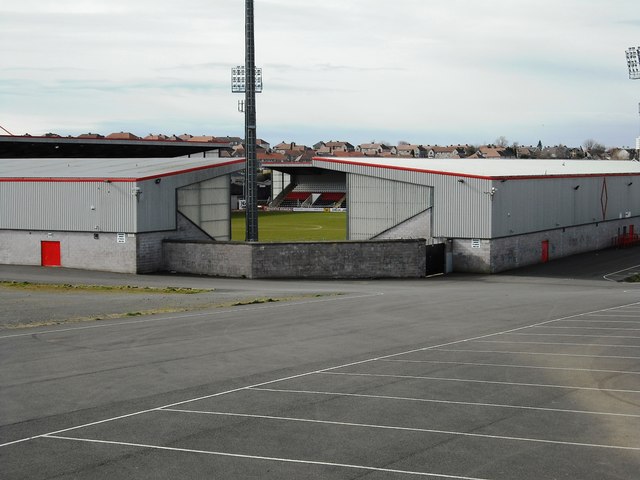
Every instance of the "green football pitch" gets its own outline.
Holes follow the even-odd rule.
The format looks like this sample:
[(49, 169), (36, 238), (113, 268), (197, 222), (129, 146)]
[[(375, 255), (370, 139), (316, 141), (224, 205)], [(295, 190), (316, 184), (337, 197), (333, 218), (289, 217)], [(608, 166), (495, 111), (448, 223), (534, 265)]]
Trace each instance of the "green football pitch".
[[(266, 212), (260, 211), (258, 217), (258, 233), (259, 241), (266, 242), (311, 241), (335, 241), (346, 240), (346, 213), (342, 212), (335, 213), (325, 212), (284, 212), (280, 211)], [(232, 212), (232, 241), (245, 241), (245, 217), (244, 212)]]

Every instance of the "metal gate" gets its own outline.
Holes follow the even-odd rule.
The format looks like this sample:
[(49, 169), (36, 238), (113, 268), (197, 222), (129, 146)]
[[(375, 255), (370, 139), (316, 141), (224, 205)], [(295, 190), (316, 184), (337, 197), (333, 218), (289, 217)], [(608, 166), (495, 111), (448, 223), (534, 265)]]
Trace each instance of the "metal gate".
[(445, 272), (445, 244), (436, 244), (434, 245), (427, 245), (426, 250), (426, 275), (429, 276), (430, 275), (441, 274)]

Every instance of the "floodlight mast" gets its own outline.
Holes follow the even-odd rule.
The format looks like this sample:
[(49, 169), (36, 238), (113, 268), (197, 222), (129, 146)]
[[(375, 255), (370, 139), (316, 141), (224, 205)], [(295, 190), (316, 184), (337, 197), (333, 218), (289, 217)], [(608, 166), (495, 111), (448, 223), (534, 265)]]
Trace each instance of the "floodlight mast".
[[(626, 50), (626, 56), (629, 74), (629, 79), (636, 80), (640, 79), (640, 46), (636, 47), (631, 47)], [(640, 136), (636, 138), (636, 149), (640, 157)], [(640, 102), (639, 104), (639, 115), (640, 113)]]
[(254, 0), (245, 0), (245, 73), (246, 77), (245, 86), (245, 171), (246, 229), (245, 242), (258, 242), (258, 235), (257, 181), (256, 128), (256, 106), (255, 63), (254, 18)]

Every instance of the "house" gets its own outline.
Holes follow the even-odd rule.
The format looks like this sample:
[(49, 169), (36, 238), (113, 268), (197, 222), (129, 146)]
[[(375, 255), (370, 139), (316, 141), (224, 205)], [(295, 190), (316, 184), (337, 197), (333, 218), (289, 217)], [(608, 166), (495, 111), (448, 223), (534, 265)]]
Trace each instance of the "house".
[(201, 135), (199, 136), (193, 136), (186, 141), (188, 141), (192, 142), (211, 143), (215, 141), (215, 137), (206, 135)]
[(477, 153), (479, 158), (497, 159), (502, 158), (507, 158), (506, 149), (505, 147), (498, 147), (491, 145), (487, 145), (485, 146), (479, 146)]
[(267, 151), (269, 151), (271, 148), (270, 143), (266, 141), (263, 139), (256, 139), (256, 145), (261, 148), (262, 148)]
[(151, 133), (143, 138), (145, 139), (143, 140), (158, 141), (163, 141), (168, 140), (168, 137), (166, 135), (162, 134), (151, 134)]
[(313, 146), (319, 156), (330, 156), (341, 155), (344, 153), (348, 153), (353, 152), (356, 150), (354, 146), (348, 142), (338, 141), (331, 141), (327, 142), (319, 142)]
[(87, 134), (82, 134), (76, 137), (76, 138), (81, 139), (99, 139), (104, 138), (104, 136), (100, 134), (94, 133), (85, 133)]
[(380, 143), (370, 143), (368, 144), (362, 144), (357, 147), (357, 151), (358, 151), (367, 156), (383, 156), (389, 153), (392, 155), (397, 155), (397, 147), (384, 144)]
[(441, 159), (462, 158), (465, 156), (464, 151), (464, 146), (429, 146), (425, 147), (426, 151), (426, 158)]
[(287, 143), (283, 141), (274, 147), (272, 148), (276, 153), (280, 153), (285, 154), (288, 152), (296, 151), (300, 153), (305, 151), (309, 148), (304, 145), (297, 145), (295, 142)]
[(116, 132), (108, 135), (106, 138), (116, 140), (140, 140), (140, 137), (137, 136), (129, 132)]
[(427, 149), (420, 145), (402, 144), (397, 146), (397, 155), (401, 157), (426, 158), (427, 154)]

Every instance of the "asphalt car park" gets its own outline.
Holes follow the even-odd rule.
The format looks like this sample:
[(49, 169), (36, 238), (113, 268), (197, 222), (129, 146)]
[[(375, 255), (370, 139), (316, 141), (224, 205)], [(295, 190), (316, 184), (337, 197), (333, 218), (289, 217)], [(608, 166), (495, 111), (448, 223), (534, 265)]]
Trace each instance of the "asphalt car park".
[[(89, 322), (0, 330), (0, 369), (0, 473), (3, 478), (110, 478), (331, 478), (582, 479), (635, 479), (640, 471), (640, 286), (611, 280), (639, 267), (638, 249), (601, 252), (495, 276), (455, 275), (408, 281), (273, 282), (166, 276), (135, 277), (85, 272), (0, 266), (0, 279), (185, 285), (212, 288), (233, 297), (290, 296), (288, 301)], [(82, 304), (67, 306), (75, 314)], [(18, 308), (2, 315), (21, 315)]]

